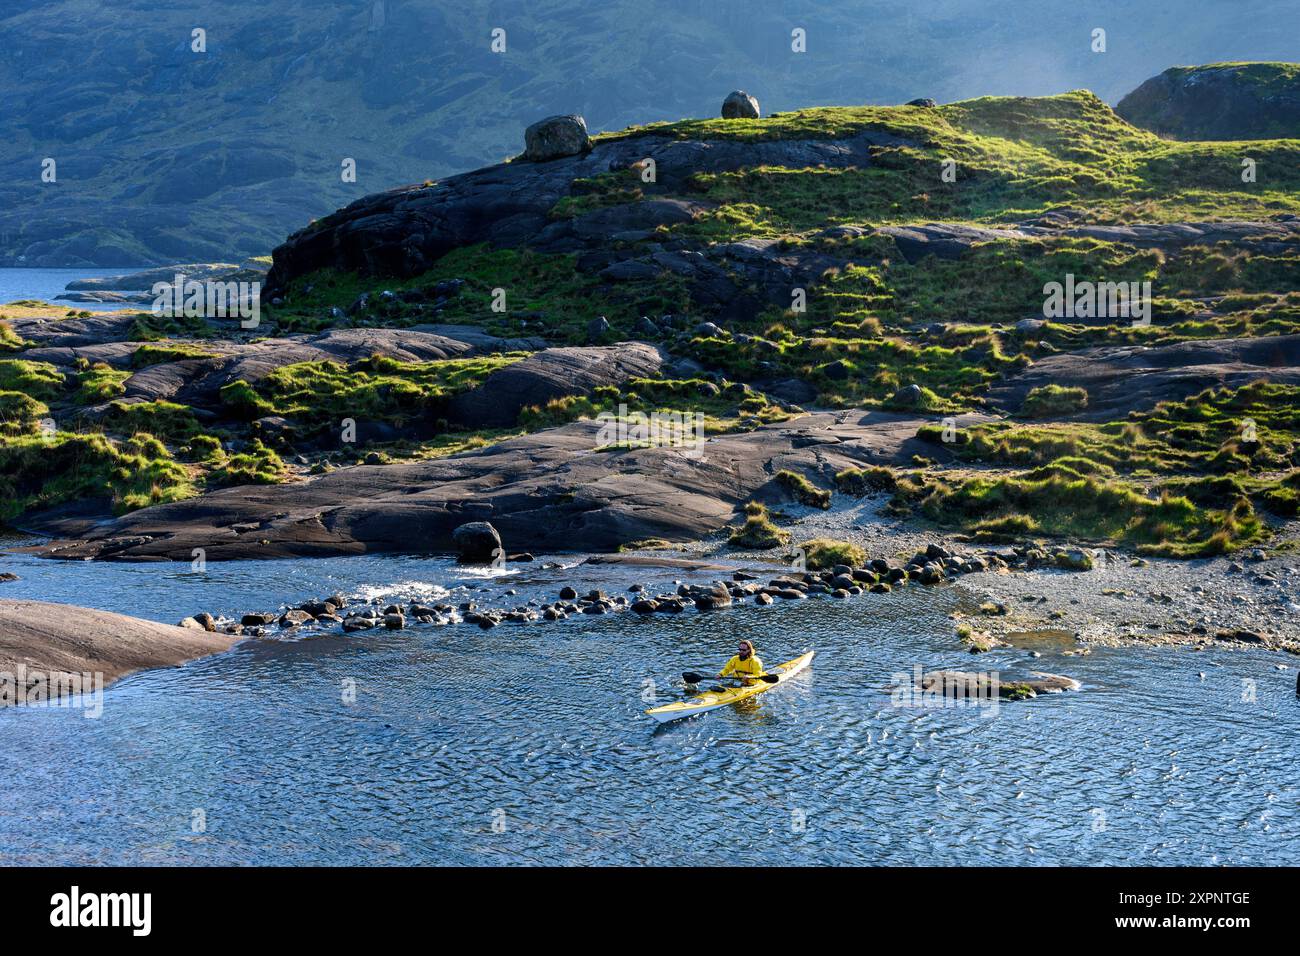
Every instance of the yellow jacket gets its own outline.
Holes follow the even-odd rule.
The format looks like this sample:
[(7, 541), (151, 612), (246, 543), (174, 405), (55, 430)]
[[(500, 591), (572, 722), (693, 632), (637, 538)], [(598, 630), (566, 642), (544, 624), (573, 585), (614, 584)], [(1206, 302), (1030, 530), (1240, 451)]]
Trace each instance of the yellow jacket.
[(734, 675), (744, 677), (759, 677), (765, 672), (762, 662), (756, 655), (752, 655), (747, 659), (742, 661), (737, 654), (728, 661), (718, 676), (723, 677)]

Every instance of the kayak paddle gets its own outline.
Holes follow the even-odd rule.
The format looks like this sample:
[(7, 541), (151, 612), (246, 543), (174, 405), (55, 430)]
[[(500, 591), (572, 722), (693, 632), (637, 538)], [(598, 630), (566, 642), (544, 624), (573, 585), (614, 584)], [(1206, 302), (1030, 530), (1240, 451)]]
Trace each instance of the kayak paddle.
[[(771, 674), (765, 674), (761, 675), (726, 675), (730, 678), (737, 679), (752, 679), (761, 681), (772, 684), (779, 682), (779, 675)], [(686, 672), (682, 674), (682, 678), (686, 683), (693, 684), (697, 684), (712, 680), (725, 678), (717, 678), (692, 672)]]

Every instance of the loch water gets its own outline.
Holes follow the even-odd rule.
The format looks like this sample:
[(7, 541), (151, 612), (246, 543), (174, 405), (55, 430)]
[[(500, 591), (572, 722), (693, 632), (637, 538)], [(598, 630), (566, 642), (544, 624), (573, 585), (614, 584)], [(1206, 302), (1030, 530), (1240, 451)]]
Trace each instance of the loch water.
[[(827, 598), (641, 618), (629, 612), (483, 630), (464, 625), (243, 642), (224, 655), (128, 677), (107, 690), (97, 720), (73, 706), (0, 710), (0, 864), (1082, 864), (1300, 864), (1300, 703), (1295, 696), (1294, 658), (1254, 650), (1100, 649), (1079, 658), (1053, 642), (971, 656), (957, 644), (950, 613), (977, 600), (963, 584), (836, 600)], [(342, 591), (354, 600), (477, 601), (490, 607), (553, 599), (564, 584), (619, 593), (638, 582), (651, 591), (707, 576), (672, 569), (580, 564), (572, 555), (481, 573), (438, 559), (390, 556), (210, 564), (202, 575), (185, 565), (54, 562), (6, 554), (2, 568), (21, 575), (1, 596), (69, 602), (171, 622), (198, 610), (239, 615)], [(742, 636), (754, 640), (769, 667), (813, 647), (818, 655), (810, 671), (744, 704), (659, 728), (642, 711), (681, 696), (681, 671), (719, 666)], [(1078, 679), (1082, 690), (992, 708), (901, 702), (890, 688), (917, 667), (997, 670), (1005, 679), (1044, 670)]]

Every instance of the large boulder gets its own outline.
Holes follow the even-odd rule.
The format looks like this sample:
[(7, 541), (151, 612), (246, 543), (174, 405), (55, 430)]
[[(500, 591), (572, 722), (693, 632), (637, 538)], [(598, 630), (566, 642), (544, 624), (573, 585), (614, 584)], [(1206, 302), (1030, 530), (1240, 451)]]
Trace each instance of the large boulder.
[(577, 115), (551, 116), (533, 124), (526, 129), (524, 158), (537, 162), (582, 154), (590, 149), (590, 140), (584, 117)]
[(724, 583), (717, 583), (707, 587), (701, 587), (693, 591), (691, 595), (697, 608), (702, 611), (717, 609), (730, 606), (733, 602), (732, 595)]
[(1029, 699), (1042, 695), (1078, 690), (1082, 687), (1079, 682), (1069, 677), (1033, 671), (1027, 678), (1012, 678), (981, 672), (939, 670), (923, 674), (919, 690), (957, 699), (979, 698), (991, 700), (995, 686), (999, 699), (1011, 701)]
[(1116, 104), (1116, 112), (1128, 122), (1160, 134), (1187, 140), (1231, 140), (1300, 137), (1300, 65), (1288, 63), (1229, 63), (1192, 67), (1174, 67), (1146, 81)]
[(759, 119), (761, 115), (759, 104), (756, 98), (742, 90), (738, 90), (730, 93), (723, 102), (721, 112), (723, 118)]
[(889, 401), (889, 407), (899, 409), (917, 409), (923, 406), (925, 397), (923, 389), (917, 384), (913, 383), (898, 389)]
[(501, 539), (497, 530), (491, 523), (484, 521), (476, 521), (460, 525), (452, 533), (452, 540), (457, 552), (457, 558), (460, 563), (473, 564), (481, 564), (490, 563), (497, 554), (501, 553)]

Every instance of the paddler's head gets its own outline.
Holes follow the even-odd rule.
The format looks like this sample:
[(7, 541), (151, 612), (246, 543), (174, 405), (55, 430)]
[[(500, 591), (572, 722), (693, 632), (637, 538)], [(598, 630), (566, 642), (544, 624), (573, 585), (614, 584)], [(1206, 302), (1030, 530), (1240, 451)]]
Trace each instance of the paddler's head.
[(747, 640), (741, 640), (738, 646), (738, 655), (741, 660), (746, 660), (754, 654), (754, 648), (751, 642)]

